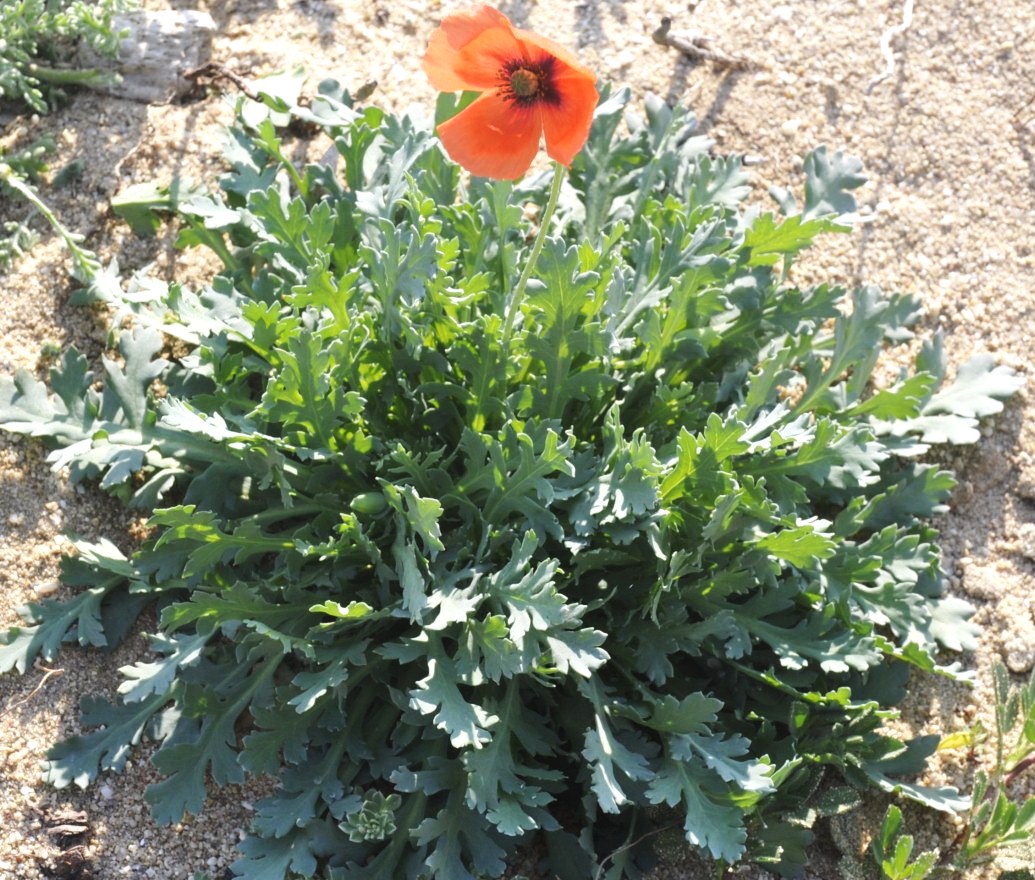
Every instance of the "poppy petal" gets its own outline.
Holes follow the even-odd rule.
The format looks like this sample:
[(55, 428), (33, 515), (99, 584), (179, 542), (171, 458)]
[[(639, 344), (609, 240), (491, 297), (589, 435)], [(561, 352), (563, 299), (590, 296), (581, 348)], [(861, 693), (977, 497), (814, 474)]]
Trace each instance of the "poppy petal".
[(452, 14), (443, 19), (439, 29), (452, 48), (459, 49), (478, 36), (482, 31), (494, 27), (501, 27), (510, 28), (510, 21), (502, 12), (488, 5), (483, 5), (477, 10), (470, 13), (460, 13)]
[(543, 55), (552, 56), (569, 68), (595, 82), (596, 76), (590, 69), (579, 63), (574, 54), (556, 42), (531, 31), (517, 28), (512, 28), (515, 37), (526, 46), (527, 56), (531, 59), (540, 59)]
[(464, 13), (447, 16), (432, 34), (427, 51), (422, 60), (422, 66), (433, 87), (440, 91), (458, 91), (470, 89), (462, 68), (458, 66), (458, 52), (488, 29), (498, 28), (511, 29), (509, 20), (497, 10), (489, 6), (483, 6), (474, 13)]
[(525, 48), (514, 36), (510, 29), (494, 27), (485, 31), (466, 45), (457, 53), (456, 71), (465, 81), (470, 89), (481, 90), (495, 89), (501, 85), (501, 76), (507, 64), (516, 60), (525, 60)]
[(518, 179), (529, 169), (538, 149), (542, 128), (534, 109), (519, 107), (505, 100), (495, 91), (482, 96), (460, 113), (438, 126), (439, 137), (450, 157), (474, 175), (496, 179)]
[(485, 4), (473, 12), (447, 16), (431, 38), (422, 65), (432, 84), (441, 91), (473, 91), (483, 93), (472, 105), (437, 127), (440, 138), (450, 156), (475, 175), (501, 179), (516, 179), (528, 170), (545, 133), (548, 155), (568, 166), (587, 138), (598, 99), (593, 72), (579, 63), (573, 54), (555, 42), (530, 31), (514, 28), (504, 14)]
[(563, 165), (568, 166), (587, 140), (599, 98), (595, 85), (595, 78), (586, 76), (579, 72), (567, 72), (559, 64), (552, 81), (560, 100), (556, 103), (544, 103), (540, 106), (546, 143), (547, 155)]

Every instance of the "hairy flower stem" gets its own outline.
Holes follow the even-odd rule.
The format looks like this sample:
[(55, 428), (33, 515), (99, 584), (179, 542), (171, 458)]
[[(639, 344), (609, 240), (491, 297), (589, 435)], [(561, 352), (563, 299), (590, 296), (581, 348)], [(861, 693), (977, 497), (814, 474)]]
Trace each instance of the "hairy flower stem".
[(56, 68), (32, 64), (27, 68), (31, 76), (41, 81), (53, 85), (67, 85), (100, 86), (109, 84), (115, 79), (111, 72), (98, 69), (82, 68)]
[(554, 162), (554, 177), (547, 205), (540, 220), (539, 229), (530, 254), (511, 297), (508, 307), (502, 337), (502, 350), (505, 360), (509, 351), (509, 344), (516, 318), (523, 300), (527, 283), (534, 269), (543, 246), (558, 200), (564, 177), (565, 169), (560, 163)]
[(98, 257), (90, 250), (80, 246), (84, 236), (72, 232), (65, 227), (32, 186), (24, 180), (6, 163), (0, 163), (0, 183), (15, 191), (33, 206), (46, 220), (63, 241), (72, 255), (74, 270), (73, 275), (80, 280), (85, 282), (93, 279), (102, 268)]

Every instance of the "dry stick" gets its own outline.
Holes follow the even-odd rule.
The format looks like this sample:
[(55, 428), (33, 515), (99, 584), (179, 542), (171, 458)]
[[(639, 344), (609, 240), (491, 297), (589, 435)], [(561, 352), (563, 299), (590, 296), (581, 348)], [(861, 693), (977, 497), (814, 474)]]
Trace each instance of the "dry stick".
[[(254, 101), (261, 101), (260, 95), (246, 80), (233, 70), (218, 62), (208, 62), (208, 63), (184, 72), (183, 77), (188, 80), (195, 81), (203, 77), (214, 80), (227, 79), (239, 88), (243, 94)], [(370, 97), (379, 84), (376, 80), (371, 80), (362, 85), (351, 97), (354, 102), (361, 102)]]
[(901, 23), (886, 30), (880, 40), (880, 49), (886, 65), (883, 73), (870, 82), (865, 93), (869, 94), (875, 86), (891, 77), (894, 73), (896, 65), (894, 53), (891, 48), (891, 42), (897, 36), (905, 32), (912, 25), (912, 20), (914, 0), (905, 0), (903, 8), (903, 15)]
[(154, 133), (154, 126), (149, 124), (138, 139), (136, 144), (124, 155), (117, 161), (113, 169), (113, 173), (117, 180), (121, 178), (123, 166), (137, 154), (142, 148), (144, 144), (144, 139)]
[(1032, 106), (1035, 101), (1035, 93), (1033, 93), (1017, 110), (1011, 117), (1011, 121), (1014, 126), (1019, 129), (1026, 123), (1021, 119), (1021, 115), (1027, 108)]
[(602, 880), (606, 866), (611, 861), (619, 854), (636, 846), (645, 840), (649, 838), (677, 828), (679, 825), (671, 824), (646, 832), (636, 839), (616, 849), (602, 860), (595, 875), (594, 880)]
[(37, 667), (44, 670), (45, 674), (35, 688), (26, 696), (20, 700), (11, 704), (10, 709), (15, 709), (28, 703), (36, 694), (40, 692), (50, 678), (55, 675), (59, 675), (64, 673), (65, 669), (52, 669), (41, 665)]
[(218, 62), (208, 62), (208, 63), (184, 72), (183, 77), (194, 82), (201, 77), (205, 77), (217, 80), (221, 78), (230, 80), (235, 85), (249, 98), (255, 101), (261, 101), (259, 95), (245, 79), (235, 72)]
[(686, 36), (671, 35), (672, 18), (663, 17), (659, 26), (653, 33), (653, 38), (656, 43), (675, 49), (690, 59), (708, 61), (712, 62), (720, 66), (736, 70), (750, 70), (765, 67), (760, 63), (741, 56), (734, 56), (712, 46), (710, 38), (697, 34)]

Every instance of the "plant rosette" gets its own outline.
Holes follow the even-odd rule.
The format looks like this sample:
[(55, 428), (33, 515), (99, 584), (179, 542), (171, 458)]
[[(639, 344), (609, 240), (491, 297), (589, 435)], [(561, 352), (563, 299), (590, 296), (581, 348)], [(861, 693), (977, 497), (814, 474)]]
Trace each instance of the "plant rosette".
[[(821, 148), (807, 157), (802, 205), (783, 193), (775, 210), (744, 207), (749, 190), (739, 159), (714, 157), (688, 115), (649, 96), (641, 116), (624, 92), (603, 94), (583, 149), (573, 157), (550, 220), (536, 228), (557, 177), (550, 172), (515, 182), (463, 178), (426, 122), (359, 107), (332, 81), (301, 106), (298, 74), (258, 82), (262, 103), (241, 101), (218, 191), (177, 201), (180, 246), (212, 248), (224, 268), (200, 290), (104, 270), (80, 298), (107, 302), (118, 358), (104, 358), (102, 383), (70, 349), (43, 384), (26, 371), (0, 381), (0, 427), (49, 442), (51, 465), (151, 513), (149, 537), (128, 557), (108, 542), (81, 542), (62, 566), (67, 595), (30, 606), (0, 646), (0, 668), (25, 670), (37, 657), (51, 661), (65, 641), (110, 648), (126, 636), (145, 607), (158, 610), (152, 657), (126, 667), (115, 699), (84, 698), (83, 733), (51, 749), (44, 775), (59, 787), (122, 769), (133, 745), (150, 738), (161, 779), (145, 794), (158, 823), (202, 810), (206, 788), (269, 773), (280, 785), (259, 807), (234, 872), (245, 878), (464, 878), (501, 873), (510, 854), (533, 841), (558, 877), (633, 876), (649, 861), (650, 831), (678, 815), (687, 841), (723, 864), (749, 858), (789, 876), (802, 870), (817, 802), (840, 810), (867, 787), (896, 792), (947, 811), (967, 807), (959, 793), (910, 783), (938, 738), (901, 742), (881, 732), (911, 673), (962, 675), (941, 653), (973, 646), (970, 606), (945, 594), (932, 515), (945, 511), (953, 476), (919, 459), (932, 443), (975, 443), (979, 422), (1020, 386), (1014, 372), (979, 355), (948, 381), (937, 339), (918, 346), (915, 365), (882, 388), (872, 378), (882, 350), (908, 342), (920, 303), (904, 295), (793, 283), (792, 262), (821, 233), (845, 232), (862, 178), (858, 161)], [(333, 140), (336, 158), (296, 169), (285, 141), (292, 118), (317, 126)], [(519, 302), (514, 282), (537, 240), (542, 249)]]

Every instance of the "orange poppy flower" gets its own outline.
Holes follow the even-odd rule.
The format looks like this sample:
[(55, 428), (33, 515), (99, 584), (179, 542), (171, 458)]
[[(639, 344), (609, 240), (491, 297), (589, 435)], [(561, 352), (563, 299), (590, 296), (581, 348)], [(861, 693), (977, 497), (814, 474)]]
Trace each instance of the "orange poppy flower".
[(529, 169), (544, 134), (548, 156), (567, 167), (587, 139), (598, 97), (595, 85), (596, 76), (563, 47), (532, 32), (513, 27), (505, 15), (487, 4), (474, 12), (447, 16), (432, 36), (422, 64), (433, 86), (442, 91), (476, 91), (482, 93), (471, 105), (438, 127), (439, 136), (450, 157), (475, 175), (498, 179), (518, 179)]

